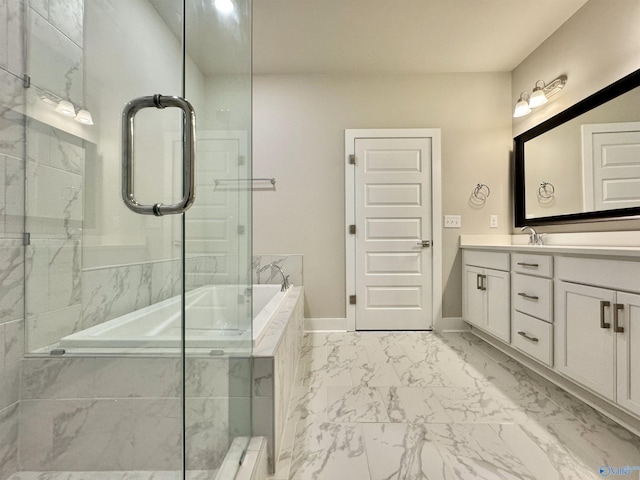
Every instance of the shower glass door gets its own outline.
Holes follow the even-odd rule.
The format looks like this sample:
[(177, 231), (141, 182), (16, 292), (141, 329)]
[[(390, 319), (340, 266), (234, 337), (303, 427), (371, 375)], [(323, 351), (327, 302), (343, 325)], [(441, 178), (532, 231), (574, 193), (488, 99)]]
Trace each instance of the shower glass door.
[[(252, 340), (251, 301), (251, 107), (251, 0), (186, 1), (185, 70), (185, 95), (193, 104), (198, 114), (196, 184), (196, 201), (184, 217), (184, 239), (186, 303), (185, 322), (187, 328), (186, 345), (186, 468), (194, 476), (200, 472), (218, 470), (221, 479), (233, 479), (251, 433), (251, 362)], [(177, 156), (181, 146), (175, 144), (174, 152)]]
[[(25, 353), (21, 391), (19, 453), (22, 471), (52, 472), (52, 479), (90, 479), (98, 471), (100, 479), (127, 479), (172, 478), (232, 479), (251, 431), (251, 261), (250, 147), (251, 102), (250, 3), (198, 0), (24, 0), (27, 53), (25, 196)], [(128, 101), (157, 94), (184, 97), (195, 107), (197, 121), (196, 201), (186, 214), (158, 216), (133, 213), (122, 201), (122, 111)], [(183, 113), (177, 108), (144, 108), (135, 115), (133, 185), (137, 201), (144, 204), (175, 204), (183, 195)]]

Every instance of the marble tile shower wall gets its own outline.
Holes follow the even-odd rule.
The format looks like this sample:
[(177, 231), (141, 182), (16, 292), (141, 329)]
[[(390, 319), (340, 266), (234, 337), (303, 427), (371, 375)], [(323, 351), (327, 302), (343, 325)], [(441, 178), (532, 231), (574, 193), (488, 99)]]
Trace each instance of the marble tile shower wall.
[[(86, 150), (84, 140), (33, 119), (27, 119), (25, 127), (26, 135), (25, 167), (26, 171), (25, 219), (24, 228), (31, 236), (31, 242), (26, 248), (25, 283), (26, 327), (27, 351), (35, 351), (55, 343), (62, 337), (83, 328), (82, 255), (83, 197)], [(30, 52), (25, 64), (35, 91), (45, 90), (79, 105), (84, 105), (83, 54), (83, 0), (54, 1), (44, 0), (28, 0), (26, 19)]]
[(24, 90), (22, 84), (22, 76), (24, 72), (23, 5), (22, 0), (0, 0), (0, 480), (5, 480), (18, 470), (18, 434), (20, 363), (24, 349), (23, 341), (24, 321), (23, 291), (24, 285), (22, 233), (23, 229), (24, 195), (23, 184), (24, 170), (24, 118), (21, 112), (24, 106)]

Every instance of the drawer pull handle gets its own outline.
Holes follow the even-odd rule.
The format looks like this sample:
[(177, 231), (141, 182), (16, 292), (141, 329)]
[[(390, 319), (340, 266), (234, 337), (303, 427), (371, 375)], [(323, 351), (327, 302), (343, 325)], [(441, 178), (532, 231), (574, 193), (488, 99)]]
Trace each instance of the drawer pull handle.
[(523, 262), (519, 262), (516, 264), (520, 266), (537, 268), (539, 267), (539, 264)]
[(530, 336), (526, 333), (522, 331), (519, 331), (518, 334), (519, 335), (535, 343), (536, 343), (540, 340), (538, 338)]
[(619, 312), (624, 309), (624, 305), (616, 303), (615, 305), (614, 303), (614, 313), (613, 317), (614, 327), (614, 332), (619, 333), (624, 333), (624, 328), (620, 326), (619, 325)]
[(519, 292), (518, 295), (519, 296), (529, 299), (538, 301), (537, 300), (540, 298), (537, 296), (535, 296), (527, 294), (523, 292)]
[(610, 323), (605, 322), (605, 308), (610, 306), (610, 302), (608, 301), (600, 301), (600, 328), (605, 329), (607, 329), (611, 327)]

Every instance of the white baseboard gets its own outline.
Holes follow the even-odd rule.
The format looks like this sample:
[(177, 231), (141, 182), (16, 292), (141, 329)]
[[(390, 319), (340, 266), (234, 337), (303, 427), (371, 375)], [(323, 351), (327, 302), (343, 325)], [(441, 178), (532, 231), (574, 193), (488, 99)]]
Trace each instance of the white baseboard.
[(315, 332), (338, 331), (347, 331), (347, 318), (304, 318), (304, 330), (307, 332)]
[(434, 320), (433, 329), (436, 332), (444, 333), (449, 332), (463, 332), (471, 330), (468, 324), (460, 317), (447, 317), (443, 318)]

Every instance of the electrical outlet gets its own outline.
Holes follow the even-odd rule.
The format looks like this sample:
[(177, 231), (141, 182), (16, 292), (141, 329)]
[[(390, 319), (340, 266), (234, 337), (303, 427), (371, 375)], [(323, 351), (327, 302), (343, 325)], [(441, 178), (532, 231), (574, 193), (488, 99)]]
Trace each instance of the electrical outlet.
[(498, 215), (490, 215), (490, 228), (497, 228), (498, 226)]
[(444, 218), (444, 228), (461, 228), (461, 216), (459, 215), (445, 215)]

